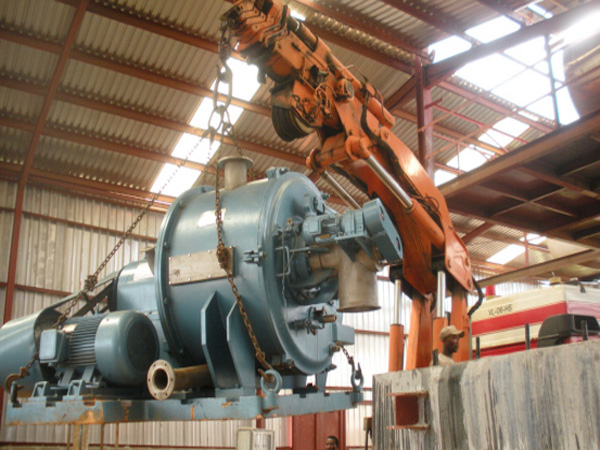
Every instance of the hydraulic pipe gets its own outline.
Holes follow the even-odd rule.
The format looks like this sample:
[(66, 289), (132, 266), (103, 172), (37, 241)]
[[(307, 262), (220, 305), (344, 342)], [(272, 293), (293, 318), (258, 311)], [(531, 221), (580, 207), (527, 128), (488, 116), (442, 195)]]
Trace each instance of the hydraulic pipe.
[(327, 171), (323, 171), (320, 175), (344, 201), (347, 205), (354, 209), (359, 209), (360, 206), (351, 196)]
[(402, 323), (402, 284), (401, 280), (395, 280), (395, 291), (394, 314), (393, 322), (390, 327), (389, 360), (389, 364), (388, 369), (390, 372), (403, 370), (404, 354), (404, 347), (405, 343), (404, 338), (404, 327)]
[(428, 236), (435, 247), (441, 250), (444, 246), (445, 238), (443, 231), (440, 228), (418, 202), (414, 202), (408, 194), (387, 171), (372, 155), (364, 160), (371, 169), (398, 200), (405, 209), (407, 213), (413, 217), (416, 222), (422, 225), (423, 230)]
[(402, 281), (398, 279), (394, 283), (395, 290), (394, 313), (394, 319), (393, 324), (403, 324), (402, 309)]
[(448, 325), (448, 319), (444, 312), (444, 301), (446, 294), (446, 272), (440, 269), (437, 273), (437, 287), (436, 310), (436, 317), (433, 321), (433, 348), (437, 353), (438, 355), (443, 352), (443, 344), (439, 337), (442, 329)]
[(175, 369), (166, 360), (158, 360), (153, 363), (148, 371), (147, 380), (147, 385), (150, 393), (156, 400), (164, 400), (169, 398), (173, 392), (202, 387), (213, 387), (212, 379), (207, 365), (201, 365)]
[(444, 317), (444, 300), (446, 296), (446, 274), (444, 270), (439, 270), (437, 273), (437, 298), (436, 309), (437, 317)]

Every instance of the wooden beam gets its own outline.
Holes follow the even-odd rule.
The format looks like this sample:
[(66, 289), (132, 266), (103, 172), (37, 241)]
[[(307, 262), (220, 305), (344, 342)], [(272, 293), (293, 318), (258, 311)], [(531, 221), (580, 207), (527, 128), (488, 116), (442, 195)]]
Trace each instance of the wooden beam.
[(537, 23), (520, 29), (508, 35), (488, 43), (478, 45), (470, 50), (449, 58), (440, 62), (429, 65), (425, 69), (426, 80), (429, 86), (433, 86), (437, 84), (450, 76), (458, 69), (469, 63), (498, 52), (522, 43), (539, 36), (544, 36), (565, 29), (574, 24), (579, 20), (597, 10), (598, 5), (594, 1), (574, 8), (568, 11)]
[(554, 259), (549, 261), (520, 269), (516, 270), (500, 275), (487, 278), (479, 281), (481, 287), (513, 281), (535, 276), (544, 273), (556, 271), (570, 265), (580, 264), (593, 259), (600, 257), (600, 250), (595, 250), (589, 249), (584, 251), (576, 253), (576, 254)]
[(509, 170), (522, 169), (523, 166), (560, 148), (584, 135), (600, 129), (600, 111), (584, 117), (577, 121), (511, 152), (503, 157), (497, 158), (477, 169), (452, 180), (440, 187), (442, 193), (447, 199), (495, 175)]
[(483, 224), (476, 228), (466, 234), (461, 238), (464, 244), (466, 245), (474, 239), (479, 236), (483, 234), (494, 226), (494, 224), (488, 222), (484, 222)]

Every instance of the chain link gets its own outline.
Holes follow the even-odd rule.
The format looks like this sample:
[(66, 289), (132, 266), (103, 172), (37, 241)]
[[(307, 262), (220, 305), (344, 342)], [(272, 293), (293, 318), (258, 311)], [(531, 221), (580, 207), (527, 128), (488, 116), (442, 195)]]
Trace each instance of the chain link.
[[(84, 288), (79, 291), (53, 325), (48, 329), (56, 329), (62, 325), (68, 318), (73, 308), (82, 300), (87, 300), (86, 294), (92, 292), (96, 288), (98, 281), (98, 277), (119, 249), (128, 238), (166, 188), (172, 181), (178, 173), (181, 168), (186, 164), (198, 148), (201, 142), (212, 132), (209, 127), (201, 136), (196, 143), (188, 152), (185, 158), (177, 162), (176, 168), (161, 187), (159, 191), (153, 194), (150, 200), (123, 234), (112, 249), (101, 263), (93, 274), (88, 275), (84, 283)], [(8, 392), (12, 383), (29, 375), (29, 371), (35, 362), (39, 357), (39, 353), (36, 353), (25, 365), (20, 368), (18, 373), (8, 375), (5, 381), (5, 387)], [(203, 173), (206, 174), (206, 166)]]
[[(236, 285), (233, 279), (233, 274), (229, 267), (229, 253), (224, 244), (223, 237), (223, 229), (222, 212), (220, 198), (220, 191), (218, 187), (219, 177), (218, 170), (216, 176), (215, 207), (215, 214), (216, 218), (218, 243), (217, 248), (217, 256), (220, 266), (226, 272), (228, 281), (235, 298), (235, 300), (255, 351), (256, 358), (263, 367), (268, 370), (274, 369), (266, 359), (266, 355), (262, 350), (254, 332), (253, 328)], [(266, 381), (271, 381), (270, 376), (265, 376), (264, 372), (259, 371)]]
[[(214, 114), (218, 114), (220, 118), (217, 128), (213, 136), (220, 130), (219, 134), (222, 144), (225, 137), (230, 137), (239, 155), (243, 154), (229, 116), (228, 109), (232, 99), (232, 72), (226, 61), (230, 57), (231, 49), (230, 42), (231, 32), (225, 21), (221, 26), (221, 36), (219, 42), (219, 54), (222, 67), (217, 69), (217, 79), (213, 97), (213, 110), (209, 124)], [(215, 182), (215, 213), (217, 229), (217, 256), (220, 266), (225, 272), (245, 327), (255, 350), (255, 357), (262, 367), (267, 370), (273, 370), (272, 365), (267, 361), (265, 353), (261, 348), (242, 300), (241, 296), (233, 278), (233, 274), (229, 266), (230, 255), (223, 241), (223, 220), (219, 185), (220, 177), (220, 172), (217, 168)], [(219, 86), (222, 83), (228, 84), (227, 94), (225, 103), (217, 103)], [(269, 382), (273, 381), (273, 376), (265, 374), (260, 368), (259, 372), (264, 379)]]
[(354, 387), (356, 387), (359, 385), (355, 385), (355, 380), (356, 380), (362, 383), (363, 377), (362, 370), (359, 362), (358, 365), (358, 369), (356, 369), (354, 359), (343, 345), (340, 345), (340, 348), (347, 359), (348, 363), (351, 367), (352, 371), (351, 377), (351, 381)]

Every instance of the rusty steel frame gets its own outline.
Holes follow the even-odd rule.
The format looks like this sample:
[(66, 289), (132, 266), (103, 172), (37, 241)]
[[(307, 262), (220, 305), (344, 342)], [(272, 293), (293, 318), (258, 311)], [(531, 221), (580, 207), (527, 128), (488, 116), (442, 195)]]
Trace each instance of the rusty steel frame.
[(370, 24), (368, 18), (362, 17), (358, 20), (355, 15), (351, 16), (342, 14), (337, 10), (311, 0), (294, 0), (292, 1), (321, 14), (332, 18), (341, 23), (372, 36), (384, 42), (397, 47), (422, 58), (430, 62), (431, 60), (425, 51), (417, 46), (414, 42), (411, 42), (409, 37), (401, 34), (395, 30), (391, 30)]
[(81, 0), (78, 4), (59, 58), (50, 83), (36, 124), (32, 131), (32, 135), (25, 161), (21, 170), (17, 191), (9, 264), (3, 321), (7, 322), (12, 317), (12, 305), (16, 273), (16, 268), (24, 194), (24, 192), (28, 177), (32, 170), (34, 155), (52, 103), (65, 67), (77, 33), (83, 20), (87, 5), (87, 0)]
[[(28, 177), (32, 169), (35, 152), (55, 94), (77, 34), (82, 22), (89, 0), (82, 0), (78, 3), (73, 17), (58, 60), (33, 132), (25, 160), (20, 173), (15, 204), (9, 261), (3, 316), (3, 324), (12, 318), (13, 305), (19, 244), (25, 188)], [(2, 416), (3, 395), (0, 395), (0, 419)]]
[(543, 273), (556, 271), (569, 265), (584, 263), (600, 256), (600, 250), (587, 249), (571, 255), (558, 258), (534, 265), (515, 270), (499, 275), (490, 277), (479, 281), (481, 287), (498, 284), (528, 277), (532, 277)]
[(427, 82), (429, 86), (436, 85), (450, 76), (459, 68), (473, 61), (514, 46), (536, 37), (540, 36), (544, 36), (562, 29), (568, 28), (571, 25), (579, 18), (583, 17), (595, 10), (597, 6), (594, 1), (574, 8), (551, 18), (523, 28), (504, 37), (500, 38), (488, 43), (479, 45), (465, 52), (449, 58), (443, 61), (429, 65), (425, 70)]
[[(148, 81), (167, 87), (201, 96), (211, 95), (211, 91), (201, 86), (165, 76), (137, 67), (133, 67), (114, 60), (93, 55), (81, 50), (74, 49), (71, 54), (71, 58), (82, 62), (115, 71), (119, 73)], [(25, 45), (36, 49), (53, 53), (57, 53), (60, 49), (59, 45), (43, 40), (0, 29), (0, 39), (4, 39), (21, 45)], [(265, 116), (270, 116), (270, 108), (254, 103), (233, 98), (232, 104)], [(458, 138), (464, 135), (459, 132), (436, 124), (435, 130), (452, 138)], [(416, 123), (417, 119), (414, 115), (403, 110), (396, 110), (392, 113), (401, 118)], [(471, 143), (476, 144), (495, 153), (498, 149), (472, 139)], [(466, 91), (463, 92), (472, 96), (477, 96)], [(504, 109), (505, 114), (512, 111), (508, 109)], [(447, 139), (441, 135), (441, 139)], [(534, 124), (537, 122), (528, 121)], [(498, 105), (499, 108), (505, 108)]]
[(418, 154), (419, 160), (429, 177), (433, 179), (435, 170), (433, 148), (433, 128), (429, 125), (433, 120), (433, 109), (431, 103), (431, 89), (425, 86), (423, 70), (423, 60), (416, 55), (414, 59), (416, 87), (417, 122), (418, 134)]

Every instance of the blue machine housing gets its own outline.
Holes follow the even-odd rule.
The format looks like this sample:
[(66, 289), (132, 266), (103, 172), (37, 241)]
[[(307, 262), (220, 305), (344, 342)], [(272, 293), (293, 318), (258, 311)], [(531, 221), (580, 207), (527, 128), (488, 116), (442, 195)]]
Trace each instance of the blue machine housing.
[[(233, 248), (233, 269), (235, 283), (241, 293), (256, 336), (271, 363), (281, 371), (305, 375), (323, 373), (331, 364), (333, 344), (353, 344), (353, 332), (338, 321), (326, 324), (315, 334), (293, 325), (309, 316), (309, 310), (317, 305), (326, 312), (335, 313), (337, 280), (325, 278), (298, 289), (292, 288), (292, 277), (285, 274), (296, 246), (303, 245), (301, 238), (295, 237), (296, 242), (286, 242), (285, 231), (290, 222), (303, 220), (305, 215), (312, 213), (313, 203), (323, 204), (321, 195), (312, 182), (302, 175), (273, 169), (269, 179), (253, 183), (221, 194), (224, 242)], [(167, 215), (157, 243), (155, 263), (157, 306), (169, 347), (178, 350), (173, 356), (181, 366), (208, 364), (217, 386), (222, 388), (255, 387), (254, 351), (245, 328), (227, 278), (208, 279), (200, 282), (174, 285), (169, 282), (169, 260), (175, 257), (199, 252), (216, 251), (217, 235), (214, 213), (214, 193), (204, 193), (204, 188), (196, 188), (179, 197)], [(304, 305), (296, 299), (305, 293)]]
[[(253, 417), (272, 414), (301, 414), (349, 407), (362, 399), (357, 373), (353, 372), (353, 396), (324, 393), (327, 372), (333, 369), (332, 356), (342, 346), (354, 343), (354, 330), (342, 324), (338, 291), (340, 265), (314, 262), (340, 248), (345, 263), (358, 266), (364, 255), (375, 262), (393, 262), (402, 258), (402, 245), (390, 219), (378, 199), (341, 215), (324, 205), (325, 197), (307, 177), (278, 168), (268, 170), (268, 178), (221, 192), (222, 237), (230, 252), (230, 270), (257, 340), (275, 374), (275, 387), (268, 385), (259, 375), (255, 351), (228, 279), (216, 260), (217, 236), (214, 189), (201, 186), (188, 190), (173, 203), (163, 221), (153, 258), (130, 264), (104, 281), (103, 293), (109, 310), (104, 317), (96, 314), (69, 319), (56, 330), (47, 319), (41, 326), (38, 315), (10, 322), (0, 329), (0, 359), (11, 361), (0, 370), (1, 377), (14, 372), (37, 351), (41, 355), (30, 376), (18, 383), (35, 384), (34, 395), (57, 403), (91, 395), (97, 400), (112, 398), (116, 395), (136, 401), (127, 411), (139, 411), (134, 420), (181, 420), (172, 402), (197, 402), (202, 412), (191, 418)], [(146, 407), (148, 389), (140, 384), (149, 365), (159, 358), (175, 368), (205, 367), (213, 385), (189, 386), (159, 407)], [(88, 408), (102, 415), (101, 421), (120, 421), (129, 415), (112, 399), (109, 406), (79, 404), (65, 409), (63, 420), (77, 422), (75, 415)], [(41, 402), (9, 409), (9, 417), (16, 421), (51, 422)], [(277, 400), (281, 388), (293, 390), (302, 397)], [(238, 401), (229, 416), (223, 412), (223, 402)], [(316, 387), (305, 385), (308, 375), (316, 375)], [(59, 315), (51, 306), (43, 314), (54, 319)], [(308, 395), (319, 400), (301, 404), (295, 402)], [(264, 398), (256, 397), (257, 388), (268, 394)], [(17, 386), (13, 383), (13, 399), (15, 403)]]

